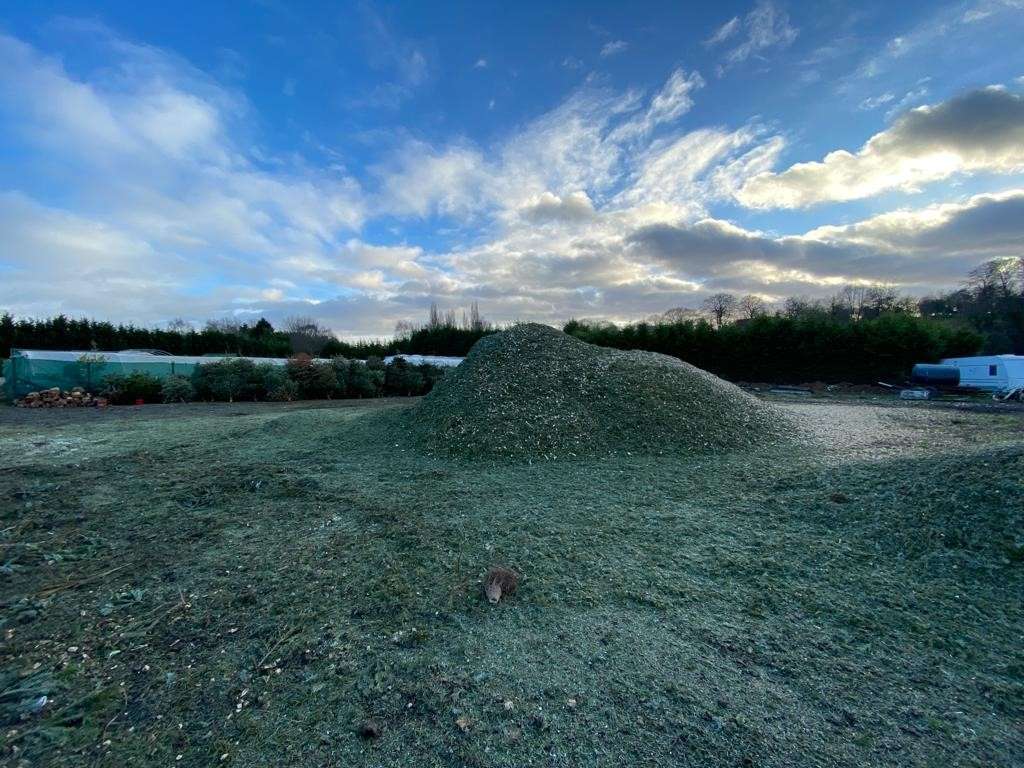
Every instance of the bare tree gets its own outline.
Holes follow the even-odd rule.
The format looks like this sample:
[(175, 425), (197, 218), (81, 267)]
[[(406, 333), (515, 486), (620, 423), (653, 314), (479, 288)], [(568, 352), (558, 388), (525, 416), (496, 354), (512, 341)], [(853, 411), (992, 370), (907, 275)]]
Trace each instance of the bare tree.
[(432, 302), (429, 309), (429, 314), (427, 326), (428, 329), (437, 329), (442, 327), (443, 323), (441, 313), (436, 303)]
[(995, 298), (1003, 298), (1012, 296), (1020, 290), (1024, 290), (1024, 258), (1018, 257), (1005, 257), (988, 261), (971, 270), (968, 276), (968, 286), (980, 295), (991, 295)]
[(235, 334), (239, 332), (241, 325), (237, 319), (225, 317), (223, 318), (210, 319), (206, 321), (206, 329), (216, 331), (228, 334)]
[(417, 330), (417, 326), (413, 322), (405, 320), (400, 320), (396, 322), (395, 329), (395, 337), (398, 339), (408, 339)]
[(819, 300), (809, 298), (805, 296), (788, 297), (785, 301), (783, 311), (787, 317), (793, 318), (822, 312), (822, 307)]
[(307, 316), (291, 316), (284, 319), (284, 327), (292, 347), (292, 351), (297, 354), (302, 353), (317, 356), (327, 343), (335, 339), (333, 331), (328, 327), (319, 325), (315, 319)]
[(847, 309), (852, 319), (859, 320), (863, 318), (863, 313), (869, 297), (871, 289), (871, 285), (857, 284), (849, 284), (842, 287), (834, 298), (834, 304), (839, 307), (843, 307)]
[(471, 305), (468, 322), (465, 326), (470, 330), (479, 332), (485, 330), (487, 326), (486, 322), (481, 315), (479, 308), (478, 302), (474, 300)]
[(703, 307), (713, 318), (717, 328), (721, 328), (724, 322), (733, 315), (737, 305), (737, 300), (735, 296), (729, 293), (716, 293), (706, 298), (703, 303)]
[(867, 313), (875, 317), (883, 314), (900, 311), (902, 303), (902, 298), (896, 286), (878, 283), (869, 287), (866, 296), (862, 314)]
[(167, 330), (178, 333), (186, 333), (192, 329), (192, 325), (182, 318), (178, 317), (166, 322)]
[(738, 303), (738, 307), (741, 317), (749, 320), (767, 313), (767, 305), (763, 298), (754, 294), (748, 294), (739, 299)]

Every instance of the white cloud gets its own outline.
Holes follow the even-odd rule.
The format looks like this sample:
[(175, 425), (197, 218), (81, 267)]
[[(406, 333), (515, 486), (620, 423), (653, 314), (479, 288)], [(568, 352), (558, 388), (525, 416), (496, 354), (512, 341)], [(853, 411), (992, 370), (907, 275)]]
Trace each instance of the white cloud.
[(990, 87), (961, 95), (936, 105), (916, 108), (904, 114), (889, 128), (873, 136), (855, 153), (839, 150), (830, 153), (820, 162), (799, 163), (780, 173), (763, 173), (747, 181), (737, 194), (739, 202), (751, 207), (803, 207), (821, 202), (850, 200), (868, 197), (890, 189), (915, 191), (925, 184), (957, 174), (978, 171), (1009, 173), (1024, 169), (1024, 98), (1001, 87)]
[[(311, 314), (343, 333), (360, 336), (390, 333), (396, 321), (420, 317), (432, 301), (454, 308), (478, 299), (495, 321), (527, 318), (559, 323), (571, 316), (628, 320), (699, 300), (714, 289), (764, 294), (826, 293), (848, 280), (887, 280), (921, 291), (950, 283), (989, 255), (1022, 252), (1024, 191), (983, 196), (780, 238), (711, 216), (712, 203), (750, 192), (753, 178), (774, 168), (786, 142), (763, 125), (680, 127), (704, 81), (698, 73), (677, 69), (653, 92), (614, 89), (595, 75), (553, 108), (485, 147), (461, 138), (435, 145), (406, 135), (358, 182), (345, 172), (253, 149), (248, 102), (172, 57), (116, 41), (114, 63), (94, 71), (73, 73), (20, 42), (0, 37), (0, 110), (29, 153), (28, 166), (45, 161), (77, 202), (74, 213), (33, 200), (27, 191), (0, 193), (0, 304), (22, 314), (48, 314), (60, 310), (150, 323), (181, 315), (197, 320), (226, 311), (244, 317)], [(1015, 134), (1004, 135), (1005, 109), (975, 104), (969, 111), (982, 123), (965, 132), (960, 112), (939, 105), (902, 119), (867, 144), (888, 158), (934, 145), (981, 154), (989, 165), (1021, 145)], [(434, 231), (457, 244), (432, 250), (404, 240), (402, 224), (440, 216)], [(370, 237), (393, 228), (390, 244)], [(359, 230), (371, 217), (384, 226)], [(792, 179), (788, 171), (758, 177)], [(1002, 104), (1008, 94), (984, 92)], [(745, 25), (728, 39), (740, 43)]]
[(712, 47), (732, 37), (740, 29), (740, 18), (736, 16), (726, 22), (713, 33), (704, 43), (705, 46)]
[(886, 92), (877, 96), (865, 98), (858, 106), (859, 109), (864, 110), (872, 110), (889, 103), (895, 100), (895, 95), (890, 92)]
[(672, 123), (691, 109), (694, 103), (692, 93), (705, 86), (705, 81), (699, 72), (687, 73), (678, 67), (670, 75), (662, 89), (653, 96), (645, 113), (625, 122), (614, 131), (612, 137), (613, 141), (625, 141), (645, 137), (658, 125)]
[(786, 48), (797, 38), (798, 30), (790, 24), (788, 14), (777, 6), (770, 0), (759, 0), (753, 9), (741, 19), (733, 18), (717, 30), (706, 42), (709, 48), (727, 41), (741, 38), (738, 43), (726, 51), (722, 62), (719, 66), (719, 75), (753, 57), (760, 56), (772, 48)]
[(488, 59), (480, 57), (474, 64), (474, 68), (480, 69), (484, 69), (488, 67)]
[(541, 223), (550, 222), (579, 222), (591, 220), (596, 214), (592, 202), (585, 192), (578, 191), (560, 197), (549, 192), (545, 192), (528, 201), (520, 208), (518, 213), (524, 218), (528, 220)]
[(444, 215), (467, 214), (485, 200), (484, 186), (487, 180), (483, 156), (470, 146), (455, 145), (439, 151), (420, 141), (409, 141), (394, 157), (389, 166), (378, 169), (383, 179), (379, 202), (389, 211), (397, 215), (409, 215), (424, 217), (434, 213)]
[(610, 57), (625, 52), (629, 47), (628, 42), (621, 40), (608, 41), (603, 45), (600, 51), (600, 55), (603, 57)]

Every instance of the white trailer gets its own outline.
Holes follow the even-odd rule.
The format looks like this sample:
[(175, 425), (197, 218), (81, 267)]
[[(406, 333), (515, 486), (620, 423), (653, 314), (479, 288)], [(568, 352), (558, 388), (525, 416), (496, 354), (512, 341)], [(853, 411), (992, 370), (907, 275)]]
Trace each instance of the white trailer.
[(958, 367), (960, 374), (960, 387), (970, 387), (1000, 393), (1012, 392), (1024, 388), (1024, 356), (1019, 355), (1003, 354), (1004, 355), (981, 356), (943, 359), (940, 364)]

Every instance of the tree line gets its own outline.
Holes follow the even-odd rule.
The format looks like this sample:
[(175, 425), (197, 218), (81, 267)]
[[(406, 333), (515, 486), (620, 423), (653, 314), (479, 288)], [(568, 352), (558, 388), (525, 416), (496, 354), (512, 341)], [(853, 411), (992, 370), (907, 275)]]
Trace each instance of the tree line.
[[(646, 349), (676, 356), (727, 378), (766, 381), (823, 380), (870, 381), (903, 376), (912, 363), (950, 356), (983, 353), (1024, 353), (1024, 258), (1010, 257), (988, 261), (972, 271), (957, 289), (916, 300), (887, 285), (848, 285), (823, 300), (795, 296), (772, 308), (760, 296), (718, 293), (708, 297), (700, 308), (676, 308), (642, 322), (623, 326), (573, 320), (564, 327), (567, 332), (592, 343), (628, 349)], [(346, 342), (311, 318), (287, 318), (279, 329), (263, 318), (251, 325), (218, 319), (198, 330), (179, 320), (160, 330), (61, 316), (38, 320), (0, 315), (0, 357), (9, 356), (11, 348), (120, 350), (128, 348), (154, 348), (181, 355), (225, 354), (258, 357), (288, 357), (295, 354), (363, 360), (402, 353), (411, 354), (464, 356), (481, 337), (500, 329), (485, 320), (475, 302), (461, 317), (432, 305), (425, 324), (399, 323), (392, 340)]]
[(386, 341), (368, 341), (348, 342), (338, 339), (331, 329), (308, 317), (287, 317), (279, 330), (263, 318), (252, 324), (221, 319), (209, 321), (199, 330), (182, 320), (171, 321), (165, 328), (148, 328), (60, 315), (44, 319), (16, 318), (9, 312), (0, 313), (0, 358), (9, 358), (11, 348), (54, 350), (84, 350), (119, 351), (130, 349), (160, 350), (174, 355), (199, 356), (208, 354), (282, 358), (297, 354), (328, 358), (339, 356), (363, 360), (402, 353), (407, 354), (464, 356), (482, 336), (495, 331), (495, 327), (481, 317), (475, 302), (460, 323), (453, 311), (443, 312), (432, 304), (428, 321), (423, 326), (400, 322), (393, 339)]

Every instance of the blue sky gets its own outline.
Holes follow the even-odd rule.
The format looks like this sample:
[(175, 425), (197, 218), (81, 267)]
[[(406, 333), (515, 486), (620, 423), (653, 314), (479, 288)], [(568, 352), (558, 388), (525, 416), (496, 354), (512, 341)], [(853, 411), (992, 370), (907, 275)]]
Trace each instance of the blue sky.
[(887, 282), (917, 295), (955, 284), (969, 268), (988, 258), (1024, 253), (1024, 4), (1018, 0), (935, 3), (814, 2), (444, 4), (292, 3), (267, 0), (250, 3), (33, 2), (0, 10), (0, 290), (0, 307), (30, 316), (65, 312), (155, 325), (176, 318), (313, 316), (347, 337), (388, 334), (398, 321), (420, 319), (431, 302), (457, 309), (476, 300), (493, 320), (532, 319), (560, 324), (571, 316), (631, 321), (674, 307), (695, 306), (710, 292), (755, 293), (772, 302), (788, 295), (826, 296), (845, 283)]

